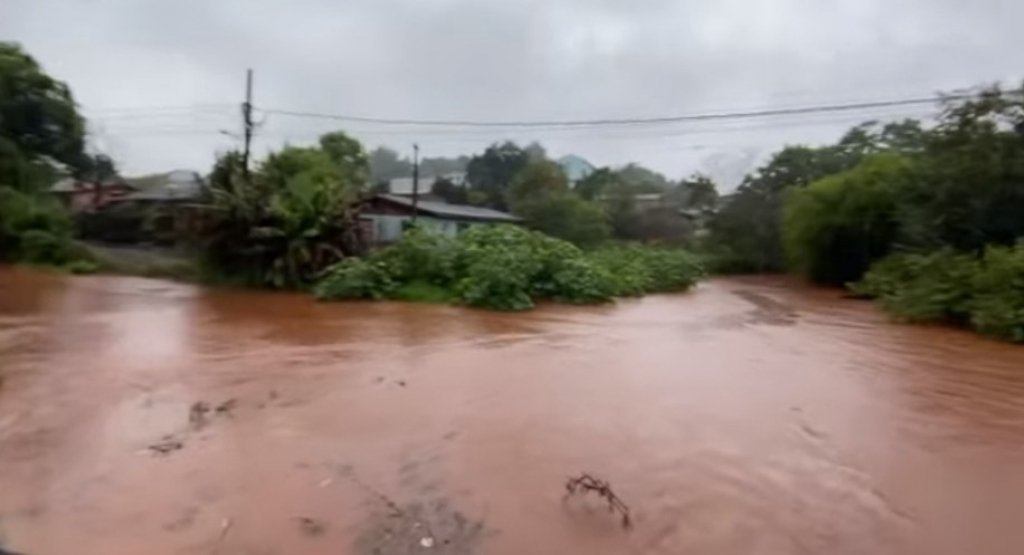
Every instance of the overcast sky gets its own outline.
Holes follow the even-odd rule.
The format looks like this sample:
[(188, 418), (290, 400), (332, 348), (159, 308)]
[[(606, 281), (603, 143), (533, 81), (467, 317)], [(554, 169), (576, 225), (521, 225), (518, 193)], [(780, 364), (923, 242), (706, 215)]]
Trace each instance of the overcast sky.
[[(485, 120), (529, 120), (643, 117), (909, 97), (1002, 80), (1017, 83), (1022, 76), (1024, 2), (1013, 0), (336, 0), (0, 0), (0, 40), (17, 40), (54, 75), (68, 82), (89, 120), (94, 145), (111, 153), (127, 174), (189, 167), (206, 172), (217, 151), (236, 147), (238, 140), (220, 131), (237, 134), (246, 67), (254, 68), (257, 107), (389, 118)], [(417, 141), (425, 156), (471, 153), (498, 139), (540, 140), (552, 154), (578, 153), (600, 166), (639, 161), (676, 179), (697, 169), (726, 174), (788, 142), (819, 142), (833, 139), (858, 119), (924, 115), (922, 107), (854, 114), (585, 131), (428, 130), (265, 115), (255, 147), (259, 155), (286, 142), (304, 144), (326, 130), (349, 129), (369, 147), (384, 144), (406, 151)]]

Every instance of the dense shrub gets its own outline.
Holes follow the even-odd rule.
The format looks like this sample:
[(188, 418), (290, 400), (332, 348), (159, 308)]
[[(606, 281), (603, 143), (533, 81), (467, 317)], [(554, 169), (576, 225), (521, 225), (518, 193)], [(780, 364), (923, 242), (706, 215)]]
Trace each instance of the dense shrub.
[(1016, 342), (1024, 342), (1024, 245), (1013, 248), (990, 248), (972, 281), (973, 297), (969, 304), (971, 325), (980, 332)]
[(864, 295), (878, 298), (886, 309), (909, 321), (920, 322), (950, 322), (969, 325), (981, 332), (1013, 341), (1024, 342), (1024, 245), (1011, 248), (989, 248), (981, 259), (947, 250), (926, 254), (901, 254), (891, 256), (875, 264), (860, 282), (851, 285), (853, 290)]
[(67, 263), (76, 258), (71, 239), (73, 226), (65, 210), (55, 200), (34, 194), (22, 192), (6, 187), (0, 187), (0, 260), (21, 261), (37, 264), (60, 265)]
[(652, 292), (664, 292), (687, 289), (703, 276), (703, 271), (696, 258), (683, 250), (661, 247), (632, 245), (603, 248), (593, 253), (591, 257), (595, 262), (606, 270), (611, 277), (614, 296), (634, 296)]
[(586, 252), (567, 242), (515, 226), (474, 226), (454, 240), (420, 230), (409, 230), (398, 243), (374, 253), (363, 259), (349, 259), (330, 268), (314, 290), (323, 299), (362, 298), (398, 298), (408, 300), (457, 301), (468, 305), (499, 310), (523, 310), (531, 308), (536, 300), (546, 299), (570, 303), (597, 303), (609, 301), (615, 296), (636, 295), (653, 291), (681, 290), (691, 286), (702, 273), (694, 259), (685, 252), (670, 249), (647, 247), (620, 247), (593, 252)]
[(454, 242), (441, 235), (414, 226), (403, 234), (402, 240), (386, 249), (379, 251), (374, 258), (386, 266), (388, 274), (395, 280), (401, 282), (419, 281), (436, 284), (447, 284), (453, 279), (456, 256), (456, 250)]
[(387, 297), (394, 291), (395, 285), (388, 273), (387, 266), (379, 261), (374, 260), (350, 257), (328, 268), (314, 287), (313, 292), (319, 298), (324, 300), (341, 299), (381, 299)]

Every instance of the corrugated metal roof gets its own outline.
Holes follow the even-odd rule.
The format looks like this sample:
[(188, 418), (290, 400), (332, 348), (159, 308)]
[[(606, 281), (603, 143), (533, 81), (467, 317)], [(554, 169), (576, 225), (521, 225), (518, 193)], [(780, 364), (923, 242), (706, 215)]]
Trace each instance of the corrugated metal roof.
[(169, 172), (125, 179), (129, 184), (137, 188), (139, 192), (127, 196), (125, 200), (182, 200), (202, 197), (205, 186), (201, 177), (197, 172), (190, 170), (174, 170)]
[[(472, 206), (451, 204), (440, 202), (420, 200), (417, 204), (417, 210), (421, 212), (439, 217), (457, 219), (464, 219), (480, 221), (507, 222), (520, 222), (520, 218), (507, 213), (487, 208)], [(381, 194), (376, 196), (393, 203), (412, 208), (413, 201), (410, 197), (386, 194)]]
[[(50, 188), (51, 193), (67, 193), (79, 191), (85, 191), (92, 190), (96, 184), (93, 183), (81, 181), (69, 177), (58, 180)], [(109, 181), (101, 184), (102, 187), (111, 187), (117, 185), (122, 185), (131, 188), (131, 186), (119, 181)]]

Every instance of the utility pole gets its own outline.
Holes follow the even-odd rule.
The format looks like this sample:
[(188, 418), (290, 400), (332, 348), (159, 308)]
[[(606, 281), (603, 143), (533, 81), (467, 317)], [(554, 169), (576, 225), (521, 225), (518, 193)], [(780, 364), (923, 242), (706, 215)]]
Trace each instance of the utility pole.
[(251, 68), (247, 69), (246, 80), (246, 93), (245, 100), (242, 105), (243, 124), (244, 136), (244, 145), (242, 167), (244, 177), (246, 182), (249, 183), (249, 169), (250, 151), (254, 125), (252, 117), (252, 88), (253, 72)]
[(414, 151), (413, 182), (412, 209), (412, 221), (414, 225), (417, 218), (417, 214), (419, 190), (419, 145), (414, 143), (413, 145)]

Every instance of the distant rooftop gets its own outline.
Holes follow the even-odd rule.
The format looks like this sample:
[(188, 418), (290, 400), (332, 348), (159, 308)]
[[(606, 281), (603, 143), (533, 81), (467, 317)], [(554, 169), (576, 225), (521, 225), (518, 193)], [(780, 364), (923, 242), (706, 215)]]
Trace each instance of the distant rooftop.
[[(417, 204), (417, 210), (423, 213), (444, 218), (479, 221), (504, 222), (512, 223), (521, 221), (520, 218), (504, 212), (482, 207), (452, 204), (441, 202), (420, 200)], [(412, 208), (413, 203), (411, 197), (389, 194), (381, 194), (376, 196), (389, 202)]]
[(557, 162), (563, 170), (570, 183), (575, 183), (585, 178), (595, 171), (595, 167), (587, 160), (577, 155), (571, 154), (560, 157)]
[(177, 200), (197, 198), (203, 194), (205, 185), (199, 173), (192, 170), (180, 169), (162, 173), (124, 179), (127, 183), (139, 191), (125, 197), (126, 200)]

